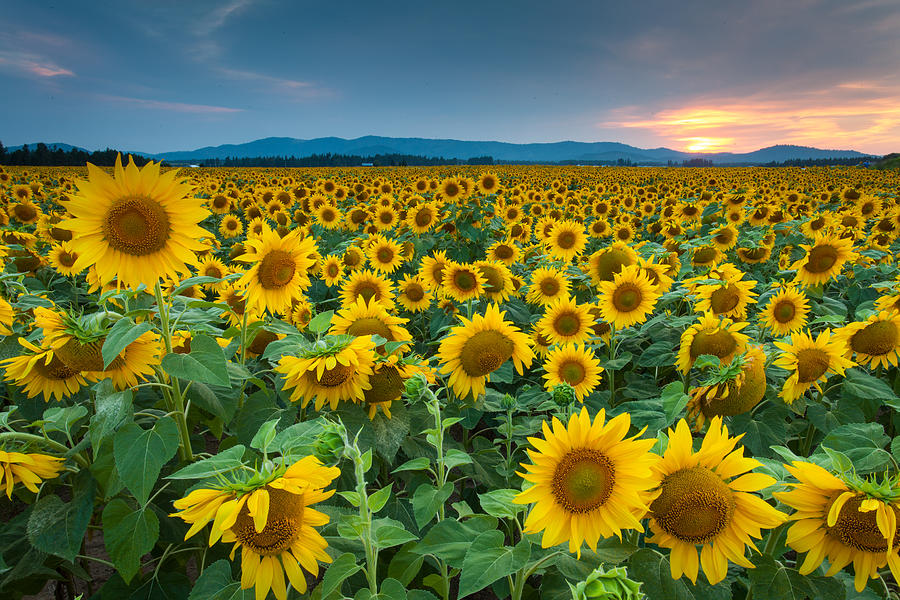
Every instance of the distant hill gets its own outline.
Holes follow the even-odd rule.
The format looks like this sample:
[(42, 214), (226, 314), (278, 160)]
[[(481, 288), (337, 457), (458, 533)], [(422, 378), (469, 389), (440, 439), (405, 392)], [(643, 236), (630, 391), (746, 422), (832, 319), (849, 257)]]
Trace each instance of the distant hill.
[(900, 169), (900, 153), (892, 153), (884, 156), (883, 158), (872, 165), (874, 168), (882, 170), (887, 169)]
[(758, 164), (798, 159), (861, 158), (869, 156), (853, 150), (830, 150), (791, 145), (777, 145), (746, 153), (688, 153), (665, 148), (644, 149), (616, 142), (567, 142), (519, 144), (491, 141), (465, 141), (449, 139), (397, 138), (374, 136), (366, 136), (355, 139), (329, 137), (306, 140), (286, 137), (269, 137), (245, 143), (203, 147), (193, 150), (167, 152), (146, 156), (173, 161), (271, 156), (291, 156), (300, 157), (327, 153), (349, 155), (401, 154), (462, 159), (489, 155), (499, 162), (611, 162), (623, 160), (642, 164), (676, 162), (697, 158), (707, 159), (719, 164)]
[[(86, 152), (91, 152), (84, 148), (64, 143), (44, 143), (52, 151), (59, 149), (63, 150), (65, 152), (69, 152), (74, 149)], [(27, 145), (30, 151), (34, 151), (38, 143), (35, 143), (9, 147), (6, 148), (7, 152), (13, 152), (23, 148)]]

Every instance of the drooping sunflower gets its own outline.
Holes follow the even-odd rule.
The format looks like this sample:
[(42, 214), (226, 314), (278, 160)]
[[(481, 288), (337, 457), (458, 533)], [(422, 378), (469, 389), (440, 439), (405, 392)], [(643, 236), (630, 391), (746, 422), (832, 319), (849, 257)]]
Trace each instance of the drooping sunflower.
[(836, 330), (834, 337), (846, 350), (847, 359), (854, 357), (857, 363), (875, 368), (882, 366), (886, 367), (897, 366), (900, 355), (900, 313), (895, 310), (886, 310), (871, 316), (864, 321), (857, 321)]
[(230, 239), (242, 235), (244, 227), (242, 221), (237, 216), (231, 215), (227, 215), (223, 217), (218, 229), (224, 239)]
[(464, 264), (449, 260), (443, 272), (441, 289), (448, 296), (459, 302), (465, 302), (470, 299), (475, 299), (484, 294), (484, 288), (486, 280), (479, 269), (473, 264)]
[(386, 273), (392, 273), (400, 267), (405, 261), (401, 245), (388, 238), (381, 236), (375, 236), (369, 241), (366, 251), (371, 267), (379, 272)]
[(786, 492), (774, 492), (773, 497), (796, 510), (789, 518), (793, 523), (788, 531), (786, 544), (796, 551), (807, 554), (798, 570), (801, 575), (808, 575), (827, 558), (830, 566), (825, 576), (833, 576), (852, 562), (855, 574), (854, 585), (857, 592), (862, 592), (868, 580), (878, 578), (880, 569), (888, 565), (895, 579), (900, 578), (900, 560), (897, 541), (900, 536), (898, 529), (898, 509), (895, 502), (870, 495), (858, 490), (820, 466), (802, 461), (796, 461), (784, 467), (800, 482), (788, 484), (793, 488)]
[(691, 398), (687, 406), (688, 417), (695, 420), (695, 429), (701, 430), (706, 420), (718, 416), (731, 416), (746, 413), (753, 409), (764, 397), (766, 386), (765, 364), (766, 356), (760, 346), (748, 345), (746, 353), (741, 357), (739, 366), (734, 363), (724, 370), (723, 377), (694, 388), (690, 392)]
[(823, 391), (820, 384), (832, 374), (844, 375), (845, 370), (856, 364), (844, 356), (844, 344), (832, 334), (830, 329), (825, 329), (815, 339), (807, 332), (791, 333), (790, 343), (775, 341), (775, 346), (782, 350), (782, 354), (774, 361), (775, 365), (791, 372), (784, 385), (780, 395), (789, 405), (811, 387), (815, 387), (819, 392)]
[(650, 506), (650, 528), (653, 534), (647, 541), (671, 550), (669, 558), (672, 579), (678, 579), (684, 574), (695, 583), (701, 565), (708, 580), (713, 585), (725, 578), (729, 561), (747, 568), (755, 566), (745, 557), (745, 545), (757, 550), (751, 538), (761, 539), (761, 530), (774, 528), (783, 522), (786, 516), (753, 493), (777, 483), (771, 476), (750, 472), (762, 464), (745, 456), (743, 447), (734, 448), (742, 436), (730, 437), (720, 417), (714, 417), (698, 451), (694, 453), (690, 430), (686, 421), (681, 419), (674, 430), (668, 429), (669, 442), (661, 460), (654, 465), (654, 474), (659, 482), (658, 495)]
[(340, 401), (362, 403), (364, 396), (364, 391), (370, 387), (369, 382), (375, 360), (375, 344), (370, 335), (356, 337), (325, 337), (323, 343), (303, 349), (298, 356), (283, 356), (274, 370), (285, 377), (285, 389), (293, 389), (290, 398), (292, 402), (300, 402), (304, 407), (312, 400), (317, 411), (327, 402), (334, 410)]
[(624, 266), (620, 272), (615, 274), (613, 281), (603, 281), (598, 285), (600, 310), (603, 320), (619, 329), (643, 322), (652, 310), (659, 296), (656, 287), (638, 265)]
[(270, 230), (264, 232), (259, 238), (249, 239), (244, 243), (247, 253), (236, 259), (253, 265), (238, 281), (237, 285), (247, 289), (246, 299), (249, 307), (259, 312), (268, 311), (273, 314), (286, 314), (290, 309), (293, 302), (299, 301), (310, 284), (309, 271), (317, 262), (312, 256), (317, 254), (317, 248), (314, 240), (310, 237), (301, 237), (301, 231), (296, 229), (284, 237), (280, 237), (278, 233)]
[(518, 474), (533, 485), (512, 499), (515, 504), (534, 504), (525, 521), (525, 533), (543, 532), (541, 544), (545, 548), (568, 542), (569, 551), (580, 554), (582, 543), (595, 550), (601, 537), (621, 536), (622, 529), (643, 531), (640, 521), (647, 512), (655, 481), (652, 476), (652, 467), (659, 458), (650, 452), (654, 439), (638, 439), (640, 433), (629, 438), (630, 415), (626, 412), (606, 422), (605, 410), (600, 410), (592, 422), (585, 406), (579, 414), (573, 414), (566, 427), (554, 416), (551, 427), (544, 421), (542, 425), (544, 438), (528, 437), (533, 449), (527, 450), (533, 464), (521, 464), (526, 472)]
[(439, 214), (438, 209), (435, 203), (424, 202), (416, 205), (408, 210), (406, 219), (406, 223), (413, 232), (420, 235), (428, 232), (437, 224)]
[(139, 170), (131, 158), (127, 167), (122, 168), (121, 157), (117, 155), (114, 178), (88, 162), (89, 179), (78, 182), (79, 191), (66, 205), (71, 217), (61, 222), (60, 226), (73, 232), (72, 248), (79, 256), (74, 268), (79, 271), (93, 264), (102, 284), (115, 279), (131, 289), (143, 283), (151, 289), (161, 277), (173, 279), (189, 274), (189, 266), (197, 265), (194, 252), (204, 249), (200, 239), (210, 234), (198, 224), (209, 215), (202, 199), (190, 197), (191, 188), (183, 182), (176, 180), (177, 168), (160, 175), (160, 164), (151, 162)]
[(780, 337), (800, 330), (806, 325), (807, 316), (809, 312), (809, 303), (806, 295), (795, 287), (791, 286), (780, 289), (776, 295), (772, 297), (760, 314), (760, 320), (774, 333)]
[(0, 450), (0, 487), (4, 487), (8, 499), (12, 499), (12, 493), (16, 483), (22, 483), (30, 492), (39, 493), (38, 485), (44, 480), (58, 477), (63, 468), (64, 459), (39, 453), (27, 453), (12, 451)]
[(19, 342), (26, 350), (25, 354), (0, 361), (6, 371), (4, 379), (23, 389), (27, 396), (31, 398), (41, 394), (48, 403), (54, 398), (58, 401), (71, 397), (87, 383), (80, 372), (69, 367), (59, 358), (49, 346), (39, 347), (29, 342), (24, 338), (19, 338)]
[(570, 261), (576, 256), (581, 254), (586, 246), (587, 238), (584, 225), (575, 221), (563, 220), (554, 224), (549, 234), (548, 238), (544, 242), (548, 252), (554, 258), (565, 261)]
[(419, 275), (429, 288), (436, 291), (441, 289), (444, 277), (444, 273), (451, 261), (446, 257), (446, 253), (442, 251), (435, 251), (432, 255), (423, 257), (420, 264)]
[(725, 264), (710, 270), (706, 280), (718, 280), (718, 282), (691, 286), (693, 294), (699, 298), (694, 309), (699, 312), (709, 312), (716, 316), (723, 316), (740, 321), (746, 317), (748, 304), (757, 302), (754, 298), (757, 294), (752, 291), (757, 282), (753, 280), (742, 280), (744, 273), (730, 264)]
[(567, 344), (550, 349), (543, 366), (546, 373), (543, 377), (546, 381), (544, 385), (548, 390), (561, 383), (566, 383), (574, 388), (577, 399), (582, 402), (586, 396), (592, 392), (600, 382), (600, 375), (603, 370), (592, 349), (581, 344)]
[(442, 366), (441, 371), (449, 374), (448, 382), (458, 397), (465, 398), (471, 394), (477, 397), (485, 392), (485, 383), (490, 379), (490, 374), (511, 358), (515, 368), (521, 376), (524, 367), (530, 367), (534, 354), (529, 346), (529, 338), (511, 323), (504, 320), (505, 312), (501, 312), (497, 304), (489, 304), (484, 315), (476, 314), (470, 320), (464, 317), (460, 317), (462, 325), (451, 328), (449, 335), (441, 342), (438, 354)]
[(699, 322), (692, 325), (682, 334), (676, 363), (676, 367), (683, 373), (687, 374), (697, 357), (704, 355), (710, 355), (718, 357), (723, 364), (729, 363), (736, 355), (745, 351), (748, 337), (739, 331), (749, 325), (745, 322), (735, 323), (729, 319), (722, 317), (718, 318), (708, 313), (699, 318)]
[(340, 473), (339, 468), (323, 466), (316, 457), (305, 457), (285, 469), (281, 467), (261, 485), (256, 481), (249, 492), (246, 487), (198, 488), (173, 504), (180, 511), (174, 514), (192, 525), (184, 539), (191, 537), (212, 520), (209, 546), (220, 539), (224, 543), (233, 543), (232, 558), (237, 548), (241, 549), (241, 589), (255, 588), (255, 597), (259, 600), (266, 598), (271, 588), (278, 600), (287, 600), (288, 584), (302, 594), (306, 592), (307, 586), (303, 570), (310, 572), (315, 578), (318, 574), (318, 561), (330, 563), (331, 559), (325, 550), (328, 542), (314, 529), (329, 523), (329, 517), (311, 506), (332, 496), (333, 490), (324, 490)]
[(536, 325), (536, 329), (554, 344), (577, 343), (583, 343), (590, 340), (594, 318), (590, 311), (589, 304), (578, 304), (575, 299), (565, 296), (547, 305), (543, 316)]
[(811, 286), (822, 284), (838, 276), (846, 262), (857, 259), (858, 255), (853, 249), (853, 239), (817, 234), (812, 245), (799, 245), (806, 251), (806, 255), (792, 264), (789, 269), (797, 270), (796, 278), (798, 282), (804, 285)]
[(367, 301), (360, 296), (354, 304), (344, 307), (333, 316), (331, 323), (330, 334), (335, 335), (345, 334), (358, 337), (363, 336), (378, 335), (390, 342), (408, 342), (412, 340), (412, 336), (404, 326), (409, 320), (391, 314), (386, 306), (374, 300)]
[(433, 297), (433, 293), (419, 276), (405, 276), (398, 284), (400, 292), (398, 298), (398, 302), (407, 310), (411, 312), (422, 312), (428, 309), (431, 303)]
[(564, 272), (558, 269), (551, 267), (545, 268), (537, 268), (532, 273), (526, 300), (531, 303), (545, 306), (561, 298), (567, 297), (570, 291), (571, 285)]
[(476, 261), (475, 266), (485, 279), (484, 288), (484, 295), (489, 301), (501, 303), (507, 300), (514, 292), (512, 273), (502, 262), (483, 260), (481, 261)]
[(592, 282), (596, 285), (604, 281), (613, 281), (614, 275), (618, 273), (625, 267), (638, 263), (638, 256), (634, 249), (627, 244), (620, 242), (614, 242), (609, 247), (599, 250), (590, 256), (588, 270)]

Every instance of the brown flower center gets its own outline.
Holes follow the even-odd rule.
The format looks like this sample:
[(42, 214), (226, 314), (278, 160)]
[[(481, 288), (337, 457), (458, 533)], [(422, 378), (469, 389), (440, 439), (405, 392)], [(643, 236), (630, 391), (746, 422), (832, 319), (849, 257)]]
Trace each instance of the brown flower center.
[(292, 281), (296, 270), (296, 262), (293, 256), (288, 252), (281, 250), (273, 250), (268, 252), (259, 265), (258, 274), (258, 278), (261, 285), (264, 289), (277, 289), (285, 286)]
[(232, 529), (238, 541), (257, 554), (266, 556), (278, 554), (290, 548), (301, 532), (303, 522), (304, 506), (302, 494), (294, 494), (277, 488), (265, 487), (269, 494), (269, 511), (267, 521), (262, 531), (257, 532), (246, 504), (241, 510)]
[(684, 542), (695, 544), (704, 544), (714, 539), (731, 521), (734, 514), (735, 504), (733, 493), (721, 478), (708, 468), (700, 466), (677, 471), (665, 477), (661, 485), (661, 493), (651, 505), (651, 515), (665, 532)]
[(801, 350), (797, 354), (797, 363), (798, 379), (799, 383), (810, 383), (814, 382), (827, 372), (830, 364), (829, 357), (825, 351), (818, 348), (809, 348)]
[(561, 460), (554, 471), (551, 487), (554, 498), (566, 512), (579, 514), (589, 512), (602, 505), (608, 500), (614, 488), (615, 480), (615, 468), (609, 458), (598, 450), (581, 448), (569, 451)]
[(165, 247), (171, 233), (171, 227), (168, 214), (158, 202), (147, 198), (135, 196), (122, 198), (115, 201), (106, 213), (102, 226), (103, 235), (111, 247), (121, 252), (134, 256), (143, 256), (157, 252)]
[(812, 273), (824, 273), (829, 271), (835, 264), (838, 258), (838, 254), (836, 249), (829, 245), (823, 245), (812, 248), (809, 253), (805, 269)]
[(896, 325), (891, 321), (877, 321), (868, 325), (863, 329), (855, 333), (850, 340), (850, 347), (856, 352), (873, 356), (879, 356), (887, 354), (891, 352), (897, 347), (898, 337), (898, 330)]
[(500, 332), (492, 330), (485, 330), (475, 334), (465, 342), (460, 352), (460, 362), (467, 375), (471, 377), (485, 376), (494, 371), (513, 355), (514, 347), (513, 342)]

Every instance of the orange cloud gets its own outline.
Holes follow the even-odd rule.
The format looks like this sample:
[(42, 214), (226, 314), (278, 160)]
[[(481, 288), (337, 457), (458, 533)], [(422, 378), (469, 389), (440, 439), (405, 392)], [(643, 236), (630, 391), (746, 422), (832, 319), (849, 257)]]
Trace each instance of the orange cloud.
[(72, 76), (76, 75), (73, 71), (59, 66), (52, 62), (35, 55), (16, 52), (0, 52), (0, 66), (5, 66), (13, 69), (42, 77)]
[(795, 93), (785, 92), (758, 94), (743, 99), (727, 98), (701, 100), (686, 106), (658, 111), (648, 118), (632, 113), (600, 123), (600, 127), (618, 127), (642, 129), (681, 149), (698, 152), (725, 151), (743, 152), (775, 144), (798, 144), (830, 149), (852, 149), (879, 154), (900, 150), (900, 104), (896, 100), (900, 95), (900, 84), (889, 85), (879, 82), (853, 81), (829, 89)]

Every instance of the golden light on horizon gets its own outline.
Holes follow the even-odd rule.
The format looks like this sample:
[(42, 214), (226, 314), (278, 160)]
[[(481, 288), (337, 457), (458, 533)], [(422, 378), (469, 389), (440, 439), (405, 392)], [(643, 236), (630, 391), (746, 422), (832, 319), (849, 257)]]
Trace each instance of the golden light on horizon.
[(692, 137), (691, 137), (687, 138), (682, 138), (678, 140), (687, 144), (684, 149), (689, 152), (707, 153), (727, 151), (734, 142), (733, 138)]

